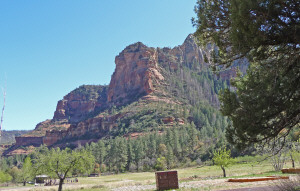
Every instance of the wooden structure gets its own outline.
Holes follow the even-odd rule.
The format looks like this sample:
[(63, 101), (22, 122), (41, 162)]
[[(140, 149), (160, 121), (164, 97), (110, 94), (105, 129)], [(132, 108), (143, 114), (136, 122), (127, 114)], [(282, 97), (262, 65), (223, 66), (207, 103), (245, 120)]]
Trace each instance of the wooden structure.
[(37, 175), (35, 178), (35, 183), (38, 184), (44, 184), (45, 182), (48, 178), (48, 176), (46, 175)]
[(97, 173), (92, 173), (87, 176), (89, 177), (99, 177), (99, 174)]
[(155, 173), (156, 177), (156, 184), (157, 190), (163, 190), (174, 189), (178, 189), (179, 187), (178, 180), (178, 176), (177, 171), (160, 171), (162, 172), (157, 172)]
[(261, 177), (247, 178), (240, 178), (232, 179), (228, 179), (228, 182), (250, 182), (265, 181), (274, 180), (285, 179), (289, 179), (289, 177), (281, 176), (269, 176), (265, 177)]
[(283, 169), (281, 170), (283, 174), (284, 173), (291, 173), (300, 174), (300, 168), (291, 168), (287, 169)]

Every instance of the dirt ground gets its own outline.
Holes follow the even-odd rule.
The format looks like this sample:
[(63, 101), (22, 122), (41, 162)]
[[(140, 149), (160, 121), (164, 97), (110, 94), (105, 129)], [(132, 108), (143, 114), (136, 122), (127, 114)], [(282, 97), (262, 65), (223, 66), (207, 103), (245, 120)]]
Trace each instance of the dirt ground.
[[(279, 183), (279, 181), (270, 181), (252, 182), (242, 183), (232, 182), (228, 182), (227, 179), (209, 179), (205, 180), (199, 180), (184, 182), (179, 182), (179, 187), (183, 190), (200, 190), (223, 191), (275, 191), (278, 189), (275, 186), (276, 183)], [(0, 188), (0, 191), (30, 191), (57, 190), (57, 186), (37, 186), (35, 187), (22, 187)], [(156, 190), (156, 184), (152, 184), (150, 185), (139, 185), (119, 187), (115, 188), (111, 188), (112, 191), (133, 191), (152, 190)], [(64, 184), (63, 188), (66, 189), (73, 190), (93, 187), (96, 185), (86, 184), (82, 184), (74, 183), (72, 184)]]
[[(246, 183), (240, 183), (228, 182), (227, 179), (212, 179), (210, 180), (191, 181), (189, 182), (181, 182), (179, 185), (180, 188), (184, 190), (195, 189), (203, 190), (226, 191), (232, 190), (237, 191), (249, 191), (247, 190), (256, 191), (270, 191), (274, 190), (274, 185), (275, 185), (277, 181), (266, 181)], [(133, 191), (150, 190), (154, 190), (156, 189), (156, 185), (136, 185), (138, 186), (134, 186), (120, 187), (112, 189), (114, 191)], [(253, 187), (258, 187), (260, 188), (255, 188)], [(233, 189), (238, 189), (236, 190)]]

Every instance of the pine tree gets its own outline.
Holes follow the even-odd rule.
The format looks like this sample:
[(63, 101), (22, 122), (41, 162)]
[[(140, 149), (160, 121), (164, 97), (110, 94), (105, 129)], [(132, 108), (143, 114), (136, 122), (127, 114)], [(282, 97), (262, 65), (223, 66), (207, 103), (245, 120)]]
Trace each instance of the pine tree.
[(133, 148), (133, 145), (131, 137), (129, 137), (127, 141), (127, 170), (130, 170), (131, 163), (132, 164), (134, 163), (135, 155)]
[(207, 61), (212, 64), (215, 70), (221, 70), (245, 59), (250, 62), (246, 75), (237, 74), (237, 78), (232, 81), (231, 85), (235, 87), (236, 92), (231, 92), (228, 88), (223, 92), (220, 98), (222, 105), (221, 110), (223, 114), (231, 119), (232, 123), (227, 129), (227, 140), (240, 148), (244, 148), (253, 144), (273, 141), (275, 137), (286, 137), (291, 130), (298, 127), (300, 120), (300, 96), (299, 92), (300, 86), (300, 48), (299, 44), (300, 40), (300, 16), (299, 12), (300, 6), (300, 2), (287, 0), (275, 1), (268, 0), (254, 1), (232, 0), (220, 0), (216, 1), (197, 1), (196, 9), (197, 19), (193, 19), (193, 23), (197, 28), (195, 35), (204, 48), (213, 43), (217, 46), (211, 46), (211, 54), (207, 56)]
[(143, 159), (145, 154), (144, 151), (142, 140), (139, 137), (136, 141), (135, 139), (135, 142), (133, 146), (134, 154), (134, 158), (135, 156), (134, 160), (136, 164), (138, 171), (140, 168), (139, 163), (141, 160), (142, 159)]
[(117, 159), (116, 160), (117, 170), (123, 172), (125, 171), (125, 168), (127, 164), (128, 155), (127, 152), (128, 151), (127, 148), (126, 142), (124, 138), (116, 138), (116, 145), (118, 146), (116, 156)]
[(147, 156), (150, 158), (155, 158), (157, 155), (157, 148), (155, 136), (157, 136), (157, 134), (151, 134), (149, 137), (150, 141), (149, 139), (148, 152)]
[(172, 132), (173, 134), (174, 140), (173, 145), (174, 145), (173, 149), (174, 153), (177, 158), (180, 157), (180, 153), (182, 152), (181, 146), (179, 141), (179, 137), (178, 130), (174, 128)]
[(97, 144), (96, 149), (97, 149), (96, 156), (95, 155), (96, 161), (100, 164), (100, 168), (101, 172), (103, 170), (102, 167), (104, 163), (105, 158), (107, 153), (106, 152), (106, 148), (104, 143), (101, 139)]
[(167, 168), (170, 169), (173, 167), (174, 159), (174, 155), (172, 149), (172, 148), (168, 143), (167, 148), (166, 160), (167, 162)]

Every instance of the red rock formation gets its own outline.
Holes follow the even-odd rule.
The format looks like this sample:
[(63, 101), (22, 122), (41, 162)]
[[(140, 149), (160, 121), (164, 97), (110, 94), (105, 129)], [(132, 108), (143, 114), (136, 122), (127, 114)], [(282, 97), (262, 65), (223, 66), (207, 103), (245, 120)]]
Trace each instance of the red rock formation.
[(71, 92), (71, 93), (64, 97), (64, 99), (59, 101), (57, 105), (57, 108), (54, 114), (54, 119), (57, 120), (69, 120), (69, 118), (71, 122), (76, 122), (78, 121), (87, 114), (91, 112), (95, 109), (97, 102), (95, 99), (89, 100), (83, 95), (77, 94), (75, 94)]
[(178, 118), (177, 120), (179, 125), (184, 125), (184, 119)]
[(156, 78), (158, 82), (164, 80), (164, 77), (160, 74), (159, 69), (157, 65), (157, 53), (156, 49), (148, 47), (139, 42), (139, 43), (134, 44), (127, 47), (117, 56), (115, 60), (116, 66), (115, 72), (113, 74), (109, 87), (107, 101), (116, 105), (121, 105), (127, 103), (132, 100), (139, 97), (152, 93), (155, 89), (152, 81)]
[(123, 114), (122, 115), (118, 114), (119, 115), (105, 116), (99, 116), (92, 118), (88, 119), (77, 124), (72, 125), (68, 130), (66, 136), (67, 137), (79, 137), (88, 134), (91, 136), (98, 137), (102, 137), (106, 135), (111, 129), (117, 126), (116, 122), (118, 118), (121, 118)]
[(15, 143), (16, 146), (21, 146), (30, 145), (37, 146), (37, 147), (43, 144), (43, 138), (41, 137), (15, 137), (16, 141), (16, 145)]
[(175, 118), (171, 116), (169, 117), (163, 118), (162, 120), (164, 124), (173, 124), (173, 123), (175, 119)]
[(66, 136), (67, 132), (66, 130), (54, 130), (50, 131), (47, 131), (45, 136), (43, 138), (43, 144), (48, 145), (46, 146), (50, 146), (52, 145), (58, 141), (62, 139)]
[(81, 86), (68, 94), (61, 100), (58, 102), (56, 110), (54, 114), (53, 120), (63, 120), (71, 122), (78, 122), (85, 118), (88, 114), (92, 112), (97, 108), (101, 107), (106, 104), (106, 90), (105, 86), (101, 86), (83, 85), (85, 86)]
[[(176, 99), (172, 99), (161, 86), (167, 87), (166, 82), (168, 78), (164, 76), (163, 69), (168, 67), (172, 70), (176, 71), (183, 66), (200, 71), (204, 67), (208, 67), (203, 58), (204, 51), (198, 47), (193, 36), (189, 35), (181, 46), (174, 47), (173, 49), (169, 48), (150, 48), (139, 42), (126, 47), (115, 59), (116, 68), (112, 76), (109, 87), (103, 86), (82, 86), (71, 92), (58, 102), (56, 110), (54, 114), (53, 120), (48, 120), (37, 125), (35, 132), (39, 132), (39, 136), (44, 136), (42, 142), (48, 145), (52, 145), (59, 140), (66, 138), (79, 137), (88, 134), (99, 138), (105, 136), (113, 128), (117, 126), (116, 120), (123, 116), (98, 116), (94, 115), (113, 105), (119, 106), (127, 104), (140, 98), (149, 102), (157, 102), (161, 101), (171, 104), (180, 104)], [(27, 138), (24, 137), (17, 140), (17, 145), (23, 145), (31, 142), (40, 143), (41, 139)], [(236, 74), (234, 70), (230, 70), (220, 74), (222, 79), (228, 79)], [(174, 116), (162, 120), (164, 123), (171, 124), (175, 122)], [(210, 94), (205, 97), (211, 97), (209, 102), (217, 102), (214, 97)], [(185, 124), (182, 119), (175, 119), (179, 124)]]
[(36, 147), (30, 146), (26, 149), (26, 150), (21, 148), (13, 150), (13, 151), (6, 153), (6, 156), (21, 155), (27, 155), (35, 151), (34, 147), (35, 148)]

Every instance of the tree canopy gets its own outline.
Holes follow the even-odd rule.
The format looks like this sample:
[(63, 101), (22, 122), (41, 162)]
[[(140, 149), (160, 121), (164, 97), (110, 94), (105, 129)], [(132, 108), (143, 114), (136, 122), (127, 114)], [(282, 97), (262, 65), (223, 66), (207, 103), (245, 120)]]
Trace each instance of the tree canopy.
[(222, 149), (219, 149), (213, 152), (213, 160), (215, 164), (215, 165), (220, 166), (223, 171), (223, 176), (226, 177), (226, 172), (225, 168), (226, 168), (234, 162), (233, 158), (231, 158), (231, 151), (226, 149), (226, 147)]
[(226, 90), (221, 94), (220, 99), (222, 103), (221, 108), (222, 114), (231, 118), (232, 124), (227, 127), (227, 138), (229, 142), (234, 144), (241, 148), (255, 143), (268, 142), (275, 137), (284, 137), (289, 134), (291, 129), (299, 128), (300, 118), (300, 6), (300, 2), (296, 0), (257, 0), (253, 1), (233, 0), (198, 0), (196, 7), (197, 19), (193, 19), (193, 23), (197, 28), (195, 35), (203, 47), (213, 43), (217, 46), (213, 47), (209, 59), (215, 69), (223, 69), (230, 66), (241, 59), (247, 59), (250, 64), (246, 75), (239, 74), (231, 83), (235, 88), (235, 91)]
[(94, 159), (93, 155), (89, 152), (85, 150), (69, 150), (71, 149), (60, 150), (60, 148), (53, 148), (49, 151), (46, 147), (42, 152), (38, 153), (34, 162), (34, 167), (37, 173), (44, 173), (51, 177), (55, 177), (59, 179), (59, 186), (58, 191), (62, 190), (62, 185), (66, 177), (72, 173), (72, 171), (81, 172), (90, 172), (94, 167)]
[(31, 158), (28, 156), (27, 156), (24, 161), (21, 171), (20, 175), (20, 179), (23, 183), (24, 187), (25, 186), (27, 181), (32, 180), (34, 177), (34, 171), (33, 173)]

